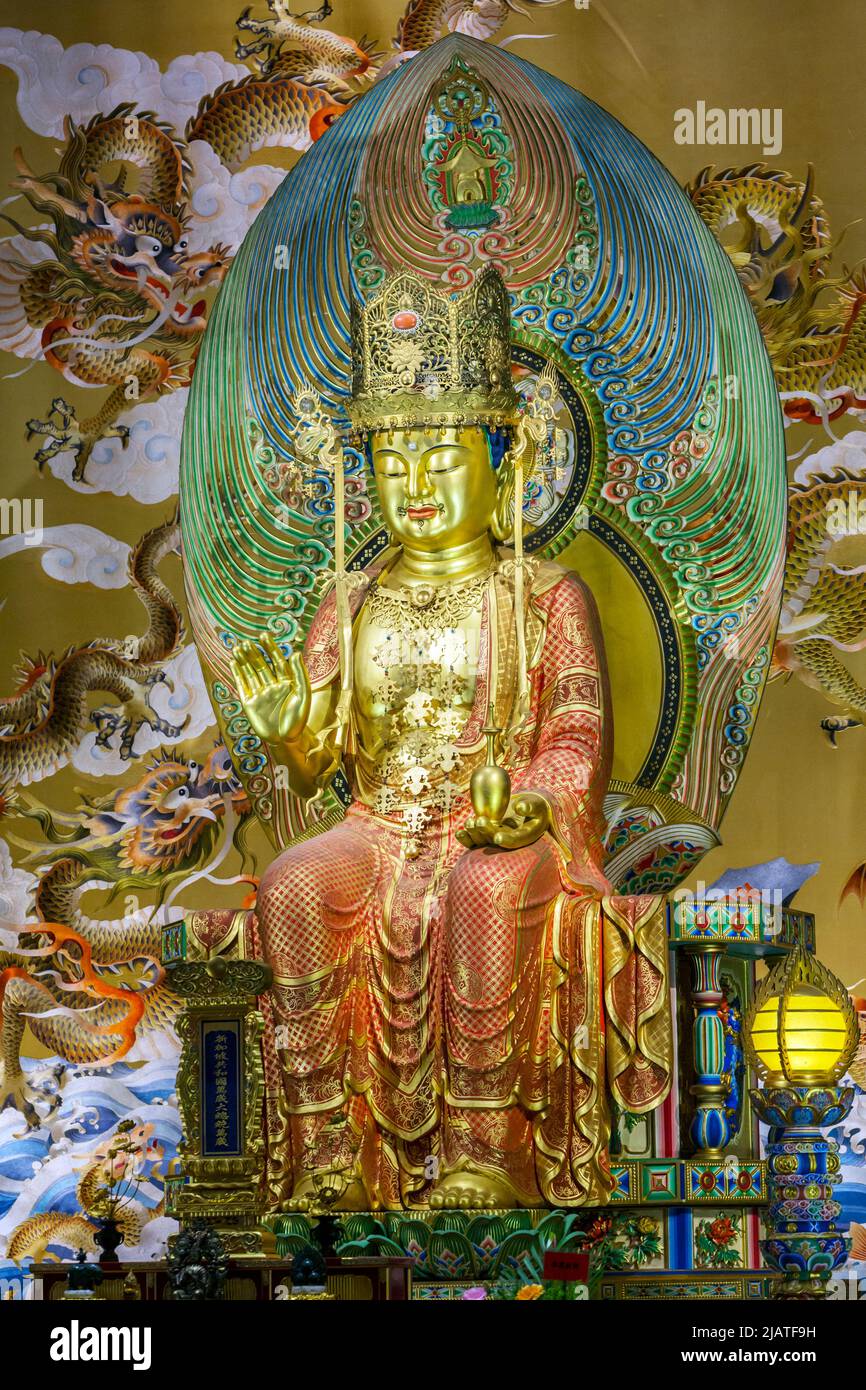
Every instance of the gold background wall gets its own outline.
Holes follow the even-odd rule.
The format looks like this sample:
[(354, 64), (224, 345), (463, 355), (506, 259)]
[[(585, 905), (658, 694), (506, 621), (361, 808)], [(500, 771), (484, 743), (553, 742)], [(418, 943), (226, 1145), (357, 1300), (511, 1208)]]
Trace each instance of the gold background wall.
[[(835, 234), (866, 215), (866, 170), (862, 155), (866, 125), (866, 33), (858, 0), (834, 0), (826, 4), (728, 0), (723, 4), (651, 0), (607, 0), (580, 11), (569, 3), (510, 17), (501, 34), (555, 34), (515, 42), (512, 51), (551, 71), (600, 103), (640, 137), (683, 184), (705, 164), (743, 165), (763, 158), (754, 147), (682, 146), (674, 141), (674, 111), (704, 101), (708, 106), (782, 108), (784, 119), (782, 153), (768, 161), (802, 179), (810, 162)], [(728, 866), (751, 864), (781, 855), (794, 862), (819, 860), (822, 869), (802, 890), (797, 905), (817, 913), (819, 955), (850, 986), (866, 973), (864, 910), (852, 894), (840, 906), (840, 893), (854, 866), (866, 858), (866, 730), (854, 728), (842, 735), (835, 750), (821, 731), (820, 720), (834, 711), (823, 696), (794, 677), (768, 686), (745, 767), (723, 826), (724, 843), (700, 867), (707, 884)], [(83, 41), (142, 51), (164, 66), (178, 54), (214, 51), (231, 60), (239, 0), (179, 3), (13, 3), (0, 8), (3, 24), (54, 34), (65, 46)], [(0, 570), (0, 595), (4, 600), (0, 654), (3, 689), (11, 692), (20, 651), (60, 650), (98, 635), (141, 631), (141, 612), (129, 589), (108, 590), (58, 584), (45, 575), (36, 547), (8, 557)], [(93, 526), (129, 544), (171, 512), (169, 501), (149, 508), (128, 498), (72, 491), (48, 473), (38, 477), (23, 421), (44, 412), (61, 379), (41, 363), (17, 380), (2, 381), (3, 494), (43, 498), (45, 527), (75, 522)], [(57, 141), (33, 134), (16, 109), (17, 78), (0, 67), (0, 188), (16, 175), (11, 151), (19, 144), (38, 173), (57, 167)], [(326, 27), (352, 36), (369, 35), (388, 48), (403, 6), (336, 0)], [(73, 809), (77, 789), (100, 794), (108, 789), (68, 767), (34, 787), (47, 805)], [(866, 257), (866, 221), (848, 229), (836, 265)], [(298, 156), (291, 150), (264, 149), (253, 161), (289, 168)], [(866, 682), (866, 657), (856, 653), (845, 661), (858, 678)], [(162, 570), (179, 595), (180, 569), (174, 557)], [(22, 362), (4, 353), (1, 370), (16, 373)], [(76, 402), (85, 394), (64, 383), (61, 394)], [(81, 411), (89, 414), (97, 393), (91, 392)], [(212, 729), (200, 739), (202, 749), (213, 743)], [(815, 448), (828, 442), (816, 429)]]

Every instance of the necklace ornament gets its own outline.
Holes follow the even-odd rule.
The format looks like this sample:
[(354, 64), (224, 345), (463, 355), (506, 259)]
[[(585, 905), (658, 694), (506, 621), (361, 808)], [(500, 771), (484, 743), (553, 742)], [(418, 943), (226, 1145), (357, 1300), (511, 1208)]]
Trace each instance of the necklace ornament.
[(436, 587), (428, 583), (423, 583), (416, 586), (412, 586), (410, 593), (410, 601), (413, 607), (417, 609), (426, 609), (436, 600)]
[(367, 602), (371, 615), (384, 624), (389, 621), (402, 630), (408, 617), (413, 631), (416, 627), (433, 628), (456, 628), (479, 605), (483, 592), (491, 577), (489, 573), (472, 580), (437, 584), (426, 581), (414, 585), (405, 584), (393, 589), (380, 584), (374, 586)]

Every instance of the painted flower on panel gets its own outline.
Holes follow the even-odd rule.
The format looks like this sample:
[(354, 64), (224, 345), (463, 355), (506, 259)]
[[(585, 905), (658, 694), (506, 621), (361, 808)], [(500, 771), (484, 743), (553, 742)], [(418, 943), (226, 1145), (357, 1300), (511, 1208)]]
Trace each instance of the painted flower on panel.
[(731, 1268), (740, 1264), (741, 1256), (739, 1245), (741, 1232), (741, 1217), (737, 1215), (702, 1220), (696, 1224), (694, 1237), (695, 1247), (695, 1263), (697, 1268)]
[(608, 1247), (606, 1257), (606, 1269), (610, 1271), (638, 1268), (658, 1259), (662, 1250), (660, 1224), (658, 1219), (647, 1215), (641, 1216), (618, 1214), (613, 1223), (613, 1238)]
[(738, 1233), (730, 1217), (716, 1219), (710, 1226), (709, 1234), (712, 1241), (721, 1246), (728, 1245), (737, 1238)]

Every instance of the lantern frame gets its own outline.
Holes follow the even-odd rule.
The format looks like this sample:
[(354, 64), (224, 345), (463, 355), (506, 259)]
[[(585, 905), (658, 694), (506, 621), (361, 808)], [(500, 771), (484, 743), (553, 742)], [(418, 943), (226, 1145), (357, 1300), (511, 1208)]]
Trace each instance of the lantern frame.
[[(860, 1043), (857, 1019), (849, 994), (840, 980), (810, 953), (797, 946), (785, 954), (758, 986), (746, 1015), (744, 1031), (746, 1056), (760, 1078), (767, 1086), (788, 1085), (835, 1084), (845, 1073)], [(845, 1037), (837, 1060), (832, 1067), (806, 1072), (793, 1065), (787, 1043), (785, 1026), (792, 997), (803, 985), (823, 995), (837, 1005), (845, 1025)], [(757, 1017), (768, 1000), (775, 997), (779, 999), (776, 1029), (777, 1049), (782, 1069), (781, 1074), (773, 1073), (756, 1049), (752, 1039), (752, 1030)]]

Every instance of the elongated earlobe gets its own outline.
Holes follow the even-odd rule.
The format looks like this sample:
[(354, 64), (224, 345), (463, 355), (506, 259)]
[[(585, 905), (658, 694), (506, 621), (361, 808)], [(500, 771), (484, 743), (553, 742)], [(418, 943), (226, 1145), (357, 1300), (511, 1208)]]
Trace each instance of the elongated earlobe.
[(498, 493), (496, 507), (491, 520), (490, 530), (495, 540), (501, 543), (511, 540), (513, 524), (514, 471), (510, 451), (502, 457), (497, 473)]

